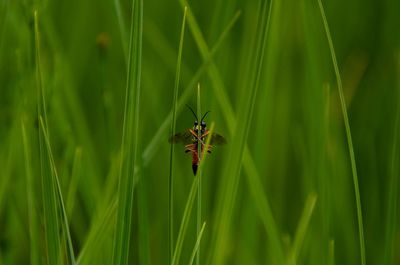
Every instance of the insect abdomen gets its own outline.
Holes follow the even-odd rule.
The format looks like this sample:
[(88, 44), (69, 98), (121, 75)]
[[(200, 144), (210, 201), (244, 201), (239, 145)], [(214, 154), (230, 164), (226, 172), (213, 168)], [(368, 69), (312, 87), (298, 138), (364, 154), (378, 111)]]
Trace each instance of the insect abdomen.
[(198, 167), (199, 162), (198, 155), (197, 151), (193, 151), (192, 154), (192, 166), (193, 174), (196, 175)]

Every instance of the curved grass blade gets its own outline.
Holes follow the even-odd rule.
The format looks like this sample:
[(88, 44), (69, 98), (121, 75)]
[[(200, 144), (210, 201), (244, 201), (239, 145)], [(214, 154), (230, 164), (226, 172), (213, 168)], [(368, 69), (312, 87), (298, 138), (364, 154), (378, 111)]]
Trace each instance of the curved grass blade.
[(143, 0), (132, 0), (132, 8), (129, 47), (128, 70), (126, 90), (121, 149), (121, 158), (118, 193), (118, 206), (116, 228), (113, 251), (113, 264), (118, 265), (123, 265), (128, 264), (131, 230), (133, 201), (135, 162), (136, 164), (138, 149), (138, 132), (139, 110), (140, 87), (141, 67), (142, 44), (143, 14)]
[(304, 240), (305, 235), (317, 200), (317, 195), (315, 194), (310, 194), (307, 199), (303, 211), (302, 215), (300, 219), (294, 239), (293, 245), (289, 254), (288, 263), (288, 265), (293, 265), (297, 264), (297, 260), (299, 255), (300, 249)]
[(38, 15), (36, 10), (34, 16), (35, 43), (36, 63), (37, 100), (38, 100), (37, 106), (38, 118), (39, 120), (43, 116), (44, 122), (43, 120), (44, 126), (38, 126), (40, 127), (38, 132), (41, 170), (42, 182), (42, 191), (44, 215), (44, 225), (46, 240), (45, 250), (47, 258), (47, 264), (52, 265), (59, 264), (60, 258), (60, 237), (59, 232), (58, 207), (55, 188), (54, 178), (49, 157), (44, 138), (45, 130), (47, 133), (47, 120), (46, 107), (43, 84), (42, 83), (42, 77), (39, 46), (40, 48), (38, 24)]
[(83, 265), (88, 264), (92, 264), (91, 258), (99, 252), (99, 247), (111, 230), (114, 224), (117, 208), (117, 201), (115, 198), (110, 204), (103, 214), (92, 224), (90, 230), (88, 234), (88, 238), (85, 243), (77, 259), (76, 264)]
[[(180, 37), (177, 63), (175, 80), (174, 91), (172, 116), (171, 127), (170, 135), (175, 135), (176, 120), (178, 96), (180, 76), (181, 63), (182, 57), (183, 44), (185, 29), (185, 25), (187, 9), (185, 7), (184, 11)], [(169, 177), (168, 181), (169, 191), (168, 190), (169, 198), (168, 202), (169, 214), (169, 229), (168, 235), (169, 241), (168, 239), (169, 245), (169, 265), (172, 261), (174, 243), (173, 232), (173, 182), (173, 165), (174, 155), (173, 157), (174, 149), (174, 145), (175, 144), (171, 143), (170, 148), (170, 154)]]
[(192, 265), (194, 261), (194, 259), (196, 255), (196, 253), (199, 253), (200, 244), (201, 240), (206, 224), (206, 222), (204, 222), (199, 232), (198, 233), (197, 239), (194, 247), (192, 253), (190, 260), (189, 265)]
[(184, 239), (189, 221), (191, 212), (192, 210), (194, 201), (196, 196), (196, 192), (198, 187), (199, 181), (199, 176), (195, 176), (189, 194), (186, 204), (181, 223), (177, 239), (176, 245), (173, 256), (171, 265), (178, 265), (179, 263), (182, 248)]
[(318, 0), (319, 7), (324, 26), (325, 31), (329, 46), (330, 51), (335, 74), (338, 87), (338, 91), (340, 99), (343, 118), (344, 122), (349, 153), (352, 171), (354, 189), (356, 202), (359, 236), (360, 248), (361, 264), (366, 265), (366, 263), (364, 233), (362, 211), (358, 180), (354, 151), (351, 133), (349, 121), (346, 106), (342, 85), (333, 44), (327, 20), (325, 14), (323, 6), (321, 0)]
[(57, 206), (61, 207), (61, 213), (63, 224), (63, 228), (64, 234), (66, 241), (67, 258), (68, 264), (75, 265), (75, 257), (73, 249), (72, 240), (70, 235), (69, 226), (67, 218), (67, 214), (65, 206), (63, 200), (61, 189), (57, 172), (54, 161), (48, 136), (45, 129), (43, 120), (40, 115), (39, 120), (40, 124), (43, 134), (47, 150), (48, 157), (50, 165), (51, 165), (52, 175), (54, 179), (56, 187), (55, 186), (58, 200), (57, 202)]

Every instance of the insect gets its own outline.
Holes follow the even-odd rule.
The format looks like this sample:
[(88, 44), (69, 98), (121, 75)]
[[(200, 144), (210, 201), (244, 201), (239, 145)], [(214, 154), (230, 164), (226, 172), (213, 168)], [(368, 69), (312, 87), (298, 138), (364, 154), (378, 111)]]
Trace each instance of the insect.
[[(170, 137), (169, 142), (172, 143), (181, 143), (185, 145), (185, 153), (190, 153), (192, 156), (192, 166), (193, 174), (196, 175), (200, 160), (203, 155), (204, 150), (210, 153), (215, 145), (219, 145), (227, 143), (224, 137), (218, 134), (214, 133), (211, 134), (209, 130), (207, 130), (206, 122), (204, 120), (207, 115), (210, 111), (207, 111), (202, 117), (199, 124), (197, 116), (193, 110), (187, 105), (193, 114), (195, 118), (193, 128), (186, 129), (184, 132), (178, 133)], [(199, 158), (199, 142), (201, 145), (201, 153)], [(208, 137), (211, 137), (207, 146), (206, 144)]]

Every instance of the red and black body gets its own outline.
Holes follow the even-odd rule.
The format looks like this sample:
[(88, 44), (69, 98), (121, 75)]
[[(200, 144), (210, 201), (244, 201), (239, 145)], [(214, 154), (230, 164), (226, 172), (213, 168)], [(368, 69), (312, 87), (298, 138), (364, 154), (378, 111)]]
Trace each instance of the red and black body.
[[(178, 133), (172, 136), (169, 141), (172, 143), (183, 143), (185, 146), (185, 153), (190, 153), (192, 156), (192, 166), (193, 174), (196, 175), (199, 164), (205, 150), (210, 154), (214, 145), (227, 143), (226, 142), (223, 136), (214, 133), (210, 134), (210, 131), (206, 129), (206, 124), (203, 120), (208, 113), (209, 112), (205, 113), (199, 125), (195, 114), (192, 109), (190, 109), (196, 118), (196, 120), (192, 129), (189, 129), (182, 133)], [(207, 146), (206, 147), (207, 137), (211, 137)], [(200, 154), (198, 153), (200, 148)], [(199, 149), (199, 144), (201, 145)]]

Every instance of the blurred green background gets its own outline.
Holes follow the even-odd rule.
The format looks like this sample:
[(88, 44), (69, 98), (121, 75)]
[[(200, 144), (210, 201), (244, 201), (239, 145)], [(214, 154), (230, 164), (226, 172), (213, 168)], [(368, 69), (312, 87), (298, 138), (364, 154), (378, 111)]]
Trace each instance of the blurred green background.
[[(244, 165), (234, 197), (228, 232), (223, 249), (215, 249), (215, 238), (219, 237), (218, 222), (219, 204), (225, 196), (224, 187), (229, 181), (229, 157), (235, 150), (234, 133), (246, 122), (240, 119), (244, 101), (249, 95), (258, 16), (262, 1), (191, 0), (188, 7), (197, 24), (186, 22), (179, 93), (180, 101), (176, 129), (182, 131), (192, 126), (194, 118), (183, 102), (196, 109), (196, 86), (200, 82), (202, 110), (211, 110), (206, 122), (215, 122), (215, 130), (226, 137), (228, 144), (215, 149), (207, 159), (202, 178), (202, 220), (207, 223), (201, 243), (201, 264), (206, 264), (213, 252), (222, 255), (224, 264), (278, 264), (272, 233), (276, 234), (288, 264), (292, 264), (293, 254), (297, 264), (361, 264), (355, 192), (344, 124), (329, 46), (317, 0), (277, 0), (273, 2), (263, 67), (247, 142), (250, 153), (243, 161)], [(75, 256), (81, 264), (111, 264), (123, 117), (131, 8), (131, 1), (0, 0), (0, 264), (47, 264), (38, 134), (34, 17), (34, 10), (38, 11), (42, 81), (45, 92), (50, 143), (66, 209)], [(324, 0), (324, 5), (338, 62), (349, 118), (357, 167), (363, 221), (367, 264), (400, 264), (400, 228), (397, 216), (398, 207), (400, 83), (400, 1), (386, 0)], [(139, 131), (139, 155), (140, 177), (135, 180), (133, 213), (129, 264), (168, 264), (168, 191), (170, 115), (172, 108), (174, 83), (183, 11), (182, 2), (146, 0), (143, 6), (143, 36)], [(182, 146), (176, 146), (174, 154), (174, 229), (176, 238), (192, 181), (191, 159)], [(187, 265), (196, 239), (196, 218), (193, 210), (183, 248), (181, 263)], [(274, 227), (267, 226), (264, 220), (273, 220)], [(28, 138), (23, 142), (22, 125)], [(206, 55), (216, 47), (211, 59)], [(64, 250), (60, 264), (65, 264)]]

